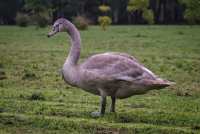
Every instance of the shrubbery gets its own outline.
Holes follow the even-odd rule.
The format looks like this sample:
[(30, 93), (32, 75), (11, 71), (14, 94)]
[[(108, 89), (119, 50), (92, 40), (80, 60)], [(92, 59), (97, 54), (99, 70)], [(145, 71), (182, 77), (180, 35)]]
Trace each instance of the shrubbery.
[(110, 17), (108, 16), (100, 16), (98, 19), (98, 21), (100, 24), (103, 30), (106, 30), (106, 27), (112, 23), (112, 21)]
[(153, 11), (148, 9), (149, 10), (144, 10), (142, 15), (145, 20), (146, 20), (148, 24), (154, 24), (154, 16)]
[(138, 11), (142, 12), (142, 16), (145, 21), (147, 21), (148, 24), (154, 24), (154, 14), (152, 10), (147, 8), (149, 7), (149, 1), (147, 0), (129, 0), (128, 6), (127, 7), (127, 11), (131, 13), (137, 11)]
[(31, 25), (37, 25), (39, 27), (44, 27), (48, 25), (51, 21), (51, 18), (47, 13), (43, 13), (35, 14), (29, 16), (26, 14), (22, 13), (18, 13), (16, 17), (16, 24), (22, 27), (26, 27), (27, 26), (30, 24)]
[(86, 17), (82, 16), (78, 16), (74, 18), (73, 21), (74, 25), (80, 30), (86, 30), (88, 28), (89, 22), (89, 21)]
[(200, 21), (200, 1), (198, 0), (179, 0), (180, 3), (185, 4), (183, 5), (187, 8), (186, 9), (184, 13), (184, 17), (187, 21), (189, 24), (198, 24)]
[(25, 1), (23, 8), (23, 12), (25, 13), (18, 13), (16, 19), (16, 23), (20, 26), (27, 26), (29, 24), (33, 25), (37, 25), (39, 27), (44, 27), (48, 25), (51, 20), (52, 13), (53, 9), (50, 8), (51, 6), (49, 2), (50, 1), (34, 0), (25, 0), (24, 3)]
[(41, 14), (33, 15), (32, 18), (33, 22), (39, 27), (45, 27), (49, 24), (50, 20), (51, 20), (49, 15), (45, 13), (39, 13)]
[(112, 19), (108, 16), (108, 14), (111, 9), (109, 6), (105, 5), (101, 5), (100, 4), (99, 9), (102, 13), (102, 14), (103, 15), (98, 17), (98, 21), (103, 30), (105, 31), (108, 25), (110, 25), (112, 23)]
[(100, 11), (105, 13), (111, 10), (109, 6), (105, 5), (101, 5), (100, 7), (99, 5), (99, 9)]
[(18, 13), (15, 20), (16, 20), (16, 24), (22, 27), (26, 27), (28, 25), (29, 21), (29, 19), (30, 19), (28, 15), (22, 13)]

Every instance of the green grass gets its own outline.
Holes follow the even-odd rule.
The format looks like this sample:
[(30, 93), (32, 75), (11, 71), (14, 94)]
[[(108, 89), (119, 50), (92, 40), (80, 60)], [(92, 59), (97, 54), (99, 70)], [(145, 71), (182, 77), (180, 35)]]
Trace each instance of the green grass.
[(4, 75), (4, 79), (0, 80), (0, 133), (13, 133), (17, 134), (30, 133), (40, 134), (49, 133), (88, 133), (107, 134), (114, 133), (118, 134), (135, 133), (147, 133), (158, 134), (163, 133), (167, 134), (182, 133), (186, 134), (193, 133), (200, 133), (200, 36), (200, 26), (112, 26), (105, 32), (98, 27), (90, 27), (88, 31), (81, 31), (82, 43), (81, 61), (91, 55), (97, 53), (112, 51), (126, 52), (134, 56), (147, 67), (159, 76), (176, 82), (175, 86), (159, 91), (152, 91), (147, 94), (135, 96), (122, 100), (118, 100), (116, 109), (117, 113), (113, 114), (107, 113), (103, 118), (91, 118), (90, 112), (98, 110), (99, 104), (99, 97), (70, 86), (65, 84), (58, 72), (62, 66), (69, 50), (69, 38), (63, 33), (49, 39), (46, 36), (49, 29), (37, 29), (34, 27), (23, 28), (12, 26), (0, 26), (0, 71), (0, 75)]

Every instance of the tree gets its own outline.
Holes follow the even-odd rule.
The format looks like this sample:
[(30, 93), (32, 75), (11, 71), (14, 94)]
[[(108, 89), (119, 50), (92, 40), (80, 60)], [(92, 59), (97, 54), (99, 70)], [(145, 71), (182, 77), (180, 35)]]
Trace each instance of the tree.
[(19, 7), (20, 1), (18, 0), (1, 0), (0, 3), (0, 24), (14, 24), (15, 22), (15, 18), (17, 11)]
[(31, 20), (38, 20), (47, 24), (46, 20), (51, 20), (50, 18), (56, 19), (59, 17), (65, 17), (71, 21), (74, 17), (80, 15), (89, 18), (92, 22), (97, 23), (98, 21), (98, 16), (103, 14), (97, 9), (101, 5), (108, 5), (111, 9), (108, 14), (112, 19), (114, 24), (127, 24), (127, 19), (131, 23), (139, 24), (150, 23), (150, 24), (154, 22), (158, 24), (172, 24), (185, 23), (186, 21), (191, 24), (200, 24), (200, 0), (0, 0), (0, 24), (15, 24), (15, 20), (17, 12), (30, 16), (35, 16), (36, 19)]
[(72, 20), (73, 17), (78, 16), (84, 16), (88, 17), (94, 21), (97, 21), (98, 12), (99, 0), (91, 0), (93, 1), (87, 0), (81, 0), (83, 1), (77, 0), (53, 0), (52, 3), (52, 7), (54, 10), (53, 16), (53, 20), (54, 20), (60, 17), (66, 17), (70, 20)]
[(51, 18), (52, 12), (51, 6), (51, 2), (48, 0), (25, 0), (25, 4), (24, 7), (27, 13), (28, 11), (34, 23), (35, 22), (38, 26), (43, 27), (47, 25)]
[(121, 6), (121, 0), (112, 0), (110, 3), (112, 10), (113, 21), (116, 25), (118, 23), (119, 19), (120, 10)]
[(179, 0), (179, 2), (180, 2), (186, 6), (186, 9), (184, 13), (184, 18), (189, 22), (187, 23), (194, 24), (199, 23), (200, 21), (200, 0)]
[(99, 10), (102, 12), (103, 16), (99, 16), (98, 19), (98, 21), (103, 30), (105, 31), (108, 25), (110, 25), (112, 22), (111, 18), (108, 16), (108, 12), (112, 9), (108, 6), (103, 4), (104, 5), (99, 6)]
[(127, 11), (131, 13), (134, 13), (135, 11), (136, 15), (140, 15), (138, 16), (142, 15), (143, 19), (144, 19), (148, 22), (146, 23), (153, 24), (154, 22), (154, 15), (152, 10), (147, 8), (149, 7), (149, 0), (130, 0), (127, 7)]

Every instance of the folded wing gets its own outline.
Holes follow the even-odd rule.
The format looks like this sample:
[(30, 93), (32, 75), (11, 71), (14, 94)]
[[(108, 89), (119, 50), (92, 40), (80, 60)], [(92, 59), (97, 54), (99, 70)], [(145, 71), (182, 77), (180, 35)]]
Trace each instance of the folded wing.
[(113, 53), (105, 53), (92, 56), (85, 62), (83, 63), (81, 67), (94, 75), (97, 80), (103, 80), (101, 81), (110, 80), (116, 80), (131, 81), (135, 81), (135, 82), (146, 79), (150, 80), (154, 80), (157, 79), (157, 76), (150, 71), (141, 64), (133, 57), (127, 54), (121, 53), (115, 53), (111, 52)]

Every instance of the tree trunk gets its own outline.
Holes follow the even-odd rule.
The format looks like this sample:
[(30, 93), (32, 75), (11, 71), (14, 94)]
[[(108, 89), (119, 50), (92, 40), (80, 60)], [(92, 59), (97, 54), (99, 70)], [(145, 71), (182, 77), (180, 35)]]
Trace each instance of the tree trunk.
[(113, 21), (116, 25), (118, 22), (118, 10), (114, 10), (116, 11), (113, 11)]
[(159, 6), (159, 16), (158, 21), (161, 23), (165, 22), (164, 21), (164, 5), (160, 0), (159, 3), (160, 1)]
[(128, 24), (132, 24), (131, 23), (132, 14), (130, 13), (128, 13)]

